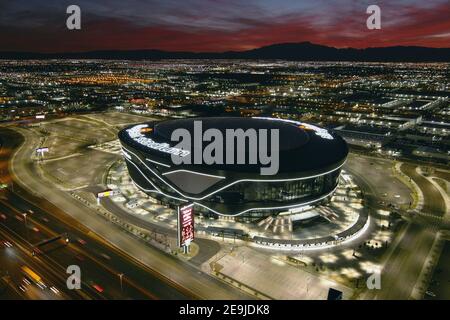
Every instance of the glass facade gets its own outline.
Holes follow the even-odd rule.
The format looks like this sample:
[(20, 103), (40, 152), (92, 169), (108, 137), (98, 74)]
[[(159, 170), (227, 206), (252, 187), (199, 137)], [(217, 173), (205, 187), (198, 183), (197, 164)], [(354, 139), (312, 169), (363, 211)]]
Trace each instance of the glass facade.
[[(198, 203), (206, 207), (199, 206), (195, 211), (207, 216), (217, 216), (212, 210), (231, 216), (241, 212), (246, 211), (244, 214), (240, 215), (239, 219), (263, 217), (273, 213), (285, 210), (285, 208), (265, 210), (260, 210), (265, 207), (270, 208), (300, 205), (303, 203), (311, 201), (320, 200), (323, 196), (332, 192), (338, 183), (340, 172), (340, 168), (329, 173), (315, 177), (306, 179), (290, 181), (244, 181), (233, 184), (225, 189), (218, 192), (214, 193), (214, 185), (209, 192), (213, 194), (208, 197), (200, 200), (194, 200)], [(136, 164), (137, 161), (126, 161), (129, 173), (134, 181), (150, 195), (165, 204), (173, 208), (185, 203), (177, 199), (184, 199), (184, 197), (178, 193), (169, 185), (165, 183), (160, 179), (161, 175), (159, 168), (151, 164), (146, 164), (154, 173), (144, 166)], [(192, 183), (195, 183), (195, 176), (193, 176)], [(155, 186), (162, 192), (156, 191)], [(192, 199), (185, 198), (189, 201), (195, 201)], [(215, 187), (220, 190), (220, 185)], [(255, 210), (251, 208), (260, 208)], [(159, 177), (154, 174), (155, 172)]]
[(338, 181), (340, 170), (337, 170), (328, 174), (308, 179), (294, 181), (272, 182), (241, 182), (233, 185), (223, 191), (219, 192), (207, 199), (208, 202), (228, 203), (228, 204), (252, 202), (257, 203), (277, 202), (284, 203), (325, 194), (333, 190)]

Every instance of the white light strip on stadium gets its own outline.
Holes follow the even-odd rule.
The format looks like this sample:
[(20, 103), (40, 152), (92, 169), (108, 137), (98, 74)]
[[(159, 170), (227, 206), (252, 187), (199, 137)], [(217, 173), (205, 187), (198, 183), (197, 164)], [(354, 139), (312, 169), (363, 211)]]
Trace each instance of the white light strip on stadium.
[(299, 126), (303, 126), (307, 129), (314, 131), (317, 136), (319, 136), (324, 139), (330, 140), (334, 140), (333, 136), (326, 129), (322, 128), (306, 123), (305, 123), (298, 121), (285, 119), (266, 117), (253, 117), (251, 118), (258, 119), (274, 121), (280, 121), (289, 123), (294, 124)]
[(181, 169), (177, 170), (176, 170), (168, 172), (163, 173), (162, 175), (166, 175), (173, 174), (179, 172), (185, 172), (194, 174), (203, 176), (216, 178), (221, 179), (226, 179), (226, 177), (222, 176), (220, 176), (208, 174), (201, 173), (189, 170)]
[(141, 186), (137, 183), (131, 178), (132, 181), (135, 186), (139, 189), (140, 189), (145, 192), (149, 192), (160, 193), (156, 190), (152, 189), (146, 189)]
[(129, 150), (123, 147), (126, 151), (132, 154), (149, 170), (158, 178), (177, 193), (186, 198), (194, 200), (202, 200), (233, 185), (237, 183), (244, 182), (278, 182), (297, 181), (309, 179), (324, 175), (338, 170), (344, 165), (346, 161), (344, 161), (341, 165), (336, 168), (323, 173), (318, 174), (311, 176), (296, 178), (283, 179), (265, 180), (249, 179), (245, 179), (237, 180), (211, 193), (203, 197), (198, 198), (194, 197), (187, 196), (173, 187), (163, 179), (143, 162), (136, 154)]
[(193, 203), (188, 205), (187, 205), (179, 209), (182, 210), (183, 210), (191, 207), (195, 204)]
[(167, 195), (159, 191), (151, 189), (148, 189), (144, 188), (137, 183), (133, 180), (134, 185), (144, 192), (147, 192), (158, 193), (168, 197), (173, 198), (180, 201), (185, 202), (189, 202), (189, 201), (182, 199), (181, 199)]
[(122, 147), (122, 153), (126, 158), (131, 160), (132, 158)]
[(148, 158), (146, 158), (146, 161), (148, 161), (162, 166), (170, 168), (172, 166), (162, 163), (158, 162), (154, 160), (152, 160)]
[[(147, 178), (147, 177), (132, 160), (125, 159), (127, 161), (134, 166), (149, 183), (157, 190), (158, 190), (157, 192), (164, 195), (165, 196), (179, 200), (184, 202), (188, 202), (187, 200), (179, 198), (166, 194), (159, 189), (152, 181)], [(151, 190), (145, 189), (141, 187), (132, 179), (134, 183), (144, 190), (148, 190), (148, 192), (152, 191), (153, 193), (153, 190)]]
[[(146, 158), (147, 161), (160, 165), (166, 167), (170, 168), (172, 166), (163, 163), (157, 162), (157, 161)], [(127, 158), (131, 160), (132, 159), (130, 155), (125, 151), (123, 147), (122, 148), (122, 154)]]
[[(327, 249), (339, 246), (344, 244), (355, 240), (362, 236), (368, 229), (370, 225), (370, 215), (368, 218), (364, 226), (354, 234), (346, 238), (340, 242), (335, 244), (323, 244), (302, 246), (298, 245), (291, 245), (290, 247), (286, 246), (276, 245), (272, 245), (272, 246), (254, 242), (252, 245), (261, 248), (270, 250), (291, 251), (307, 251)], [(332, 240), (335, 241), (337, 240)]]
[(170, 154), (173, 154), (182, 157), (184, 157), (190, 154), (190, 151), (185, 150), (174, 147), (172, 147), (167, 143), (159, 143), (147, 137), (141, 133), (141, 130), (149, 126), (146, 124), (140, 124), (126, 130), (130, 138), (134, 141), (142, 145), (151, 149)]
[(283, 209), (297, 207), (305, 206), (319, 201), (324, 199), (334, 193), (338, 186), (338, 184), (332, 191), (325, 195), (321, 196), (322, 197), (307, 202), (284, 206), (273, 207), (253, 208), (247, 209), (238, 213), (234, 214), (223, 214), (216, 211), (200, 203), (196, 202), (194, 202), (194, 203), (207, 209), (219, 215), (230, 216), (238, 216), (242, 214), (251, 211), (260, 210), (264, 210)]

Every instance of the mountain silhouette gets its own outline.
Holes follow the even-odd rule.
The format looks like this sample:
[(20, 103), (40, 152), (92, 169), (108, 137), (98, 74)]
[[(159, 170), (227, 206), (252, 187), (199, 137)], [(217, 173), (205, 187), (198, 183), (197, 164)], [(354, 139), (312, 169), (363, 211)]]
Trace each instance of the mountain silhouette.
[(183, 59), (272, 59), (300, 61), (363, 61), (386, 62), (450, 62), (450, 48), (434, 48), (414, 46), (400, 46), (367, 48), (363, 49), (347, 48), (337, 48), (314, 44), (309, 42), (302, 42), (300, 43), (289, 43), (275, 44), (245, 51), (209, 52), (166, 51), (150, 49), (142, 50), (104, 50), (83, 52), (61, 53), (7, 52), (9, 51), (0, 52), (0, 59), (95, 59), (140, 60)]

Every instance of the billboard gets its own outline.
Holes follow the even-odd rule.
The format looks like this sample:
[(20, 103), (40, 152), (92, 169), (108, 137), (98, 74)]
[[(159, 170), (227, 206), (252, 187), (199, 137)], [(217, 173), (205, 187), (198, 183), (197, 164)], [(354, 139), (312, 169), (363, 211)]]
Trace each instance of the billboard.
[(192, 204), (179, 208), (178, 209), (178, 247), (189, 246), (190, 242), (194, 240), (194, 215), (193, 204)]
[(97, 194), (97, 198), (109, 197), (112, 196), (116, 195), (119, 192), (109, 189), (98, 193)]

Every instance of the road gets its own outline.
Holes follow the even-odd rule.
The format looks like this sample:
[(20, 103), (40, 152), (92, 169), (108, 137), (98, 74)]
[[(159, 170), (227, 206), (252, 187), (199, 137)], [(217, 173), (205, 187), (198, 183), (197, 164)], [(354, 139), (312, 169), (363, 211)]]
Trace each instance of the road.
[[(428, 228), (414, 221), (406, 225), (403, 235), (384, 266), (382, 273), (382, 290), (374, 292), (373, 298), (380, 299), (409, 299), (422, 271), (425, 262), (432, 248), (436, 235), (436, 228)], [(431, 214), (438, 216), (443, 216), (446, 209), (444, 200), (438, 190), (425, 178), (416, 172), (417, 165), (408, 163), (403, 163), (400, 168), (404, 174), (408, 176), (416, 183), (423, 193), (424, 199), (424, 203), (422, 211)]]
[(401, 167), (402, 172), (414, 180), (414, 181), (419, 187), (422, 191), (424, 196), (424, 205), (421, 211), (425, 213), (433, 214), (439, 216), (444, 216), (446, 208), (445, 202), (440, 193), (433, 184), (424, 177), (416, 172), (417, 166), (412, 164), (404, 163)]
[[(52, 262), (52, 269), (63, 278), (67, 277), (66, 270), (69, 265), (79, 265), (82, 271), (84, 284), (81, 288), (99, 285), (104, 289), (103, 297), (109, 299), (182, 299), (186, 297), (176, 290), (169, 288), (160, 279), (149, 275), (139, 267), (130, 265), (125, 259), (109, 248), (71, 226), (36, 207), (14, 194), (7, 194), (7, 201), (0, 200), (0, 211), (3, 215), (1, 225), (19, 235), (26, 242), (26, 246), (30, 252), (34, 245), (62, 234), (66, 232), (71, 242), (67, 245), (41, 247), (44, 254), (38, 256), (48, 263)], [(22, 213), (32, 209), (33, 214), (28, 214), (25, 221)], [(121, 289), (119, 274), (124, 273)]]
[(405, 300), (409, 299), (419, 277), (426, 259), (430, 251), (434, 241), (435, 235), (433, 231), (416, 224), (407, 224), (404, 235), (397, 245), (390, 258), (386, 263), (382, 271), (381, 278), (382, 286), (381, 290), (375, 292), (374, 298), (385, 300)]
[[(421, 224), (419, 219), (415, 219), (405, 225), (397, 240), (392, 244), (392, 248), (385, 257), (384, 264), (381, 274), (381, 290), (372, 290), (363, 295), (363, 299), (401, 300), (410, 298), (435, 239), (436, 228), (429, 228), (430, 224)], [(412, 200), (409, 196), (410, 191), (399, 180), (386, 177), (386, 173), (390, 173), (393, 165), (393, 161), (362, 156), (351, 156), (345, 168), (352, 173), (359, 186), (363, 189), (368, 206), (379, 208), (378, 200), (384, 198), (388, 203), (401, 204), (407, 204)], [(416, 172), (416, 165), (403, 163), (401, 167), (402, 172), (412, 178), (417, 184), (424, 194), (424, 206), (423, 211), (441, 217), (445, 212), (445, 203), (439, 191), (425, 178)], [(399, 197), (395, 197), (398, 193)]]
[(430, 285), (428, 289), (429, 294), (425, 295), (425, 299), (432, 300), (448, 300), (450, 297), (450, 241), (448, 238), (443, 245), (442, 252), (438, 262), (435, 268), (433, 276)]
[[(44, 262), (53, 261), (54, 269), (58, 271), (58, 275), (67, 278), (66, 269), (69, 265), (80, 265), (85, 285), (82, 287), (91, 287), (95, 285), (100, 285), (104, 291), (103, 295), (105, 299), (178, 299), (195, 298), (190, 294), (179, 290), (170, 285), (157, 274), (153, 274), (138, 264), (131, 262), (128, 257), (98, 239), (80, 224), (69, 217), (61, 214), (38, 199), (32, 199), (48, 210), (40, 208), (22, 197), (23, 191), (17, 185), (13, 188), (16, 193), (5, 190), (1, 191), (0, 210), (2, 216), (0, 223), (5, 229), (16, 233), (26, 241), (27, 252), (31, 251), (32, 245), (66, 232), (73, 243), (66, 247), (54, 248), (45, 254)], [(4, 151), (10, 149), (11, 145), (4, 145), (0, 161), (0, 165), (4, 165), (4, 161), (8, 161), (9, 155)], [(23, 213), (30, 210), (34, 213), (27, 215), (27, 222), (26, 229)], [(8, 180), (7, 173), (3, 170), (2, 181)], [(121, 289), (119, 274), (123, 273)], [(9, 143), (14, 140), (8, 139)], [(92, 298), (99, 298), (97, 295)]]
[[(0, 224), (0, 275), (3, 279), (2, 285), (8, 284), (9, 291), (12, 296), (8, 295), (7, 298), (18, 297), (21, 299), (44, 299), (48, 300), (71, 299), (89, 299), (93, 296), (81, 290), (70, 291), (66, 288), (64, 279), (52, 271), (51, 267), (48, 263), (34, 257), (31, 254), (30, 246), (25, 242), (23, 238), (16, 235), (2, 224)], [(21, 271), (23, 266), (27, 266), (41, 277), (46, 287), (40, 287), (35, 283), (31, 282), (26, 283), (24, 279), (25, 274)], [(58, 291), (52, 292), (49, 287), (57, 288)], [(101, 294), (95, 298), (102, 299)]]
[[(26, 130), (21, 129), (20, 133), (24, 135), (25, 141), (12, 158), (11, 170), (15, 179), (27, 190), (35, 194), (32, 203), (39, 202), (39, 207), (62, 220), (70, 218), (85, 229), (91, 230), (90, 235), (103, 241), (110, 244), (110, 248), (127, 259), (153, 273), (187, 295), (202, 299), (247, 299), (252, 298), (243, 292), (224, 283), (219, 280), (176, 258), (152, 247), (145, 245), (140, 241), (104, 219), (91, 208), (86, 207), (66, 193), (48, 184), (36, 174), (30, 156), (37, 144), (38, 138)], [(9, 136), (9, 141), (17, 135), (10, 131), (2, 133)]]
[[(131, 224), (143, 227), (145, 229), (154, 231), (160, 234), (169, 235), (176, 238), (176, 230), (154, 223), (145, 220), (137, 216), (132, 215), (128, 212), (118, 206), (109, 198), (103, 198), (102, 201), (102, 206), (110, 212), (114, 213), (121, 220), (130, 222)], [(198, 266), (202, 265), (201, 264), (217, 254), (220, 250), (220, 245), (215, 241), (207, 239), (197, 238), (195, 241), (199, 247), (199, 251), (197, 255), (189, 261)], [(97, 190), (98, 193), (100, 190)]]
[(435, 170), (433, 174), (433, 175), (445, 180), (448, 182), (450, 182), (450, 172), (446, 171), (439, 170)]
[[(197, 298), (210, 299), (229, 299), (250, 298), (243, 293), (200, 271), (196, 268), (141, 242), (110, 223), (97, 214), (94, 209), (87, 207), (54, 186), (47, 183), (37, 175), (33, 164), (30, 160), (30, 155), (38, 139), (26, 130), (21, 130), (26, 142), (22, 148), (17, 152), (12, 165), (16, 178), (28, 189), (38, 193), (40, 197), (33, 197), (33, 201), (46, 212), (62, 221), (67, 221), (66, 225), (74, 225), (79, 231), (81, 237), (88, 235), (88, 244), (98, 238), (104, 247), (108, 247), (107, 243), (111, 244), (112, 256), (116, 251), (118, 256), (124, 255), (126, 260), (134, 260), (136, 264), (149, 269), (158, 274), (160, 279), (166, 279), (179, 289), (183, 288)], [(368, 297), (378, 299), (409, 299), (434, 240), (434, 232), (414, 222), (406, 225), (404, 231), (386, 261), (382, 275), (382, 290), (369, 293)], [(388, 203), (405, 204), (411, 203), (410, 190), (391, 174), (392, 161), (357, 156), (350, 159), (345, 168), (355, 175), (365, 194), (368, 206), (377, 206), (379, 199), (384, 197)], [(401, 170), (412, 178), (424, 192), (424, 211), (441, 216), (445, 210), (445, 204), (439, 192), (428, 180), (416, 173), (414, 164), (403, 164)], [(144, 221), (119, 210), (109, 199), (105, 199), (103, 205), (116, 214), (119, 212), (121, 218), (136, 219), (130, 222), (155, 229), (154, 223), (147, 226)], [(199, 265), (211, 254), (218, 250), (210, 243), (202, 243), (202, 247), (210, 248), (191, 262)], [(173, 230), (162, 229), (157, 231), (173, 234)], [(113, 270), (116, 274), (127, 266)], [(107, 263), (116, 266), (116, 261)], [(50, 201), (42, 201), (43, 196)]]
[(364, 191), (364, 197), (367, 202), (367, 204), (373, 207), (384, 207), (377, 204), (381, 201), (380, 200), (386, 204), (392, 204), (399, 207), (401, 206), (408, 205), (412, 200), (410, 195), (411, 191), (408, 187), (395, 177), (393, 173), (393, 162), (389, 160), (364, 156), (352, 154), (350, 154), (344, 169), (352, 173), (358, 185), (360, 185)]

